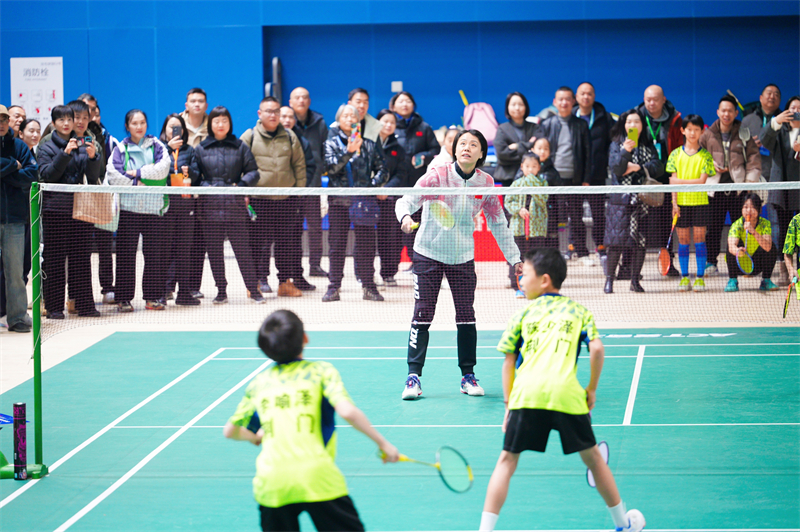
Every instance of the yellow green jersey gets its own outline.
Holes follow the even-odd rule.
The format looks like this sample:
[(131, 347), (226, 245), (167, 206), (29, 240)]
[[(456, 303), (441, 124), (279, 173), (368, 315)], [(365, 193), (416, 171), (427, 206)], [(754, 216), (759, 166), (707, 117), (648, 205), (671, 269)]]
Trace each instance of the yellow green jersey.
[(560, 294), (543, 294), (515, 315), (510, 321), (497, 347), (500, 352), (513, 353), (519, 350), (522, 361), (517, 369), (509, 400), (508, 409), (543, 409), (578, 415), (589, 413), (585, 390), (577, 380), (577, 362), (582, 343), (587, 343), (599, 337), (592, 313), (583, 306)]
[[(704, 173), (710, 176), (716, 175), (712, 154), (702, 147), (697, 153), (690, 156), (686, 154), (683, 147), (679, 147), (671, 153), (668, 159), (666, 167), (666, 172), (671, 173), (676, 173), (678, 179), (689, 180), (699, 179)], [(709, 204), (707, 192), (704, 191), (700, 192), (677, 192), (677, 202), (679, 206), (692, 206), (705, 205)]]
[(295, 503), (333, 500), (348, 494), (344, 477), (334, 462), (336, 450), (336, 437), (334, 429), (334, 408), (341, 401), (351, 401), (337, 370), (328, 362), (298, 360), (283, 364), (275, 364), (254, 378), (250, 383), (230, 422), (241, 427), (247, 427), (253, 417), (257, 415), (264, 433), (260, 452), (256, 461), (256, 475), (253, 481), (254, 497), (260, 505), (273, 508)]
[[(754, 235), (746, 233), (744, 229), (744, 219), (741, 217), (733, 222), (730, 228), (728, 236), (731, 237), (735, 237), (746, 243), (746, 251), (748, 255), (752, 256), (759, 247), (759, 245)], [(760, 216), (759, 216), (755, 230), (757, 234), (764, 235), (771, 235), (771, 225), (769, 221)]]
[[(800, 247), (800, 214), (793, 217), (788, 227), (783, 249), (783, 253), (787, 255), (793, 255)], [(800, 297), (800, 292), (798, 292), (798, 296)]]

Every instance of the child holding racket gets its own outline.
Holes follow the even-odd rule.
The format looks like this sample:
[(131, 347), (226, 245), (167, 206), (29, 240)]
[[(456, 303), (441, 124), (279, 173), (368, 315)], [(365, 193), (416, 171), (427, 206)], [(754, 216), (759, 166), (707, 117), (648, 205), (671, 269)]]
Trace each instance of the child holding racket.
[[(773, 291), (779, 288), (772, 282), (771, 277), (779, 253), (773, 246), (770, 221), (760, 216), (762, 202), (759, 195), (751, 192), (745, 196), (742, 208), (742, 217), (733, 222), (728, 233), (728, 249), (726, 256), (729, 278), (725, 292), (735, 292), (739, 290), (738, 277), (742, 274), (756, 275), (761, 274), (762, 278), (759, 290), (764, 291)], [(737, 259), (748, 255), (753, 269), (749, 272), (743, 272)]]
[[(707, 248), (705, 243), (709, 203), (707, 191), (672, 193), (672, 216), (678, 216), (676, 230), (679, 241), (679, 262), (682, 277), (678, 286), (678, 291), (705, 292), (704, 274), (707, 257)], [(695, 114), (689, 114), (683, 120), (681, 131), (685, 138), (685, 144), (672, 152), (667, 161), (666, 172), (671, 173), (669, 184), (674, 185), (704, 184), (709, 176), (716, 175), (713, 158), (710, 152), (700, 146), (699, 142), (704, 126), (703, 118)], [(689, 260), (690, 236), (694, 242), (697, 266), (697, 275), (694, 285), (689, 282)]]
[[(521, 451), (530, 450), (544, 453), (551, 430), (559, 430), (564, 454), (578, 453), (593, 474), (598, 491), (608, 507), (617, 531), (640, 532), (646, 523), (639, 510), (626, 511), (617, 489), (614, 478), (596, 443), (589, 413), (595, 404), (596, 391), (604, 359), (604, 348), (597, 331), (592, 313), (584, 307), (559, 293), (567, 274), (566, 262), (559, 252), (553, 249), (530, 250), (524, 258), (521, 286), (532, 303), (512, 317), (497, 349), (506, 355), (502, 371), (504, 400), (506, 407), (503, 429), (505, 433), (504, 445), (488, 486), (480, 527), (481, 532), (493, 531), (508, 492), (510, 480), (516, 469)], [(590, 355), (591, 372), (588, 386), (584, 390), (577, 378), (577, 364), (581, 343), (587, 343)], [(523, 360), (515, 371), (518, 355)]]
[(373, 428), (363, 412), (353, 404), (336, 369), (328, 362), (303, 360), (303, 347), (308, 341), (302, 321), (290, 310), (278, 310), (270, 315), (260, 327), (258, 345), (275, 363), (251, 381), (234, 414), (225, 425), (223, 433), (226, 438), (248, 441), (263, 448), (256, 461), (256, 475), (253, 481), (254, 496), (260, 507), (261, 525), (263, 531), (299, 531), (298, 516), (304, 511), (308, 512), (318, 530), (341, 531), (363, 531), (364, 527), (349, 496), (344, 477), (334, 462), (336, 450), (336, 435), (334, 427), (334, 411), (376, 443), (385, 462), (397, 462), (399, 455), (398, 450)]
[[(784, 261), (787, 267), (790, 282), (797, 277), (797, 269), (793, 262), (794, 255), (797, 254), (800, 249), (800, 214), (793, 217), (789, 225), (787, 232), (783, 249)], [(800, 258), (798, 262), (800, 266)]]

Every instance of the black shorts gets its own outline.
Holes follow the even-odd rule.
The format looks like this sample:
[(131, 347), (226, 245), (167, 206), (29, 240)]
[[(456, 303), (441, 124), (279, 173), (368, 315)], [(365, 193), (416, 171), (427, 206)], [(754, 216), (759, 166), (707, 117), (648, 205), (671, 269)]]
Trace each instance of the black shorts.
[(517, 454), (525, 450), (541, 452), (545, 451), (549, 436), (551, 430), (557, 430), (560, 434), (564, 454), (570, 454), (588, 449), (597, 444), (591, 425), (591, 419), (589, 415), (575, 415), (540, 409), (526, 409), (510, 410), (505, 436), (503, 450)]
[(678, 219), (676, 227), (682, 228), (697, 227), (707, 227), (708, 211), (708, 205), (697, 205), (695, 206), (680, 206), (680, 215)]
[(356, 532), (363, 532), (364, 528), (352, 501), (348, 495), (333, 500), (316, 502), (291, 504), (275, 508), (260, 506), (261, 524), (262, 531), (300, 532), (298, 517), (304, 511), (308, 512), (317, 530), (321, 532), (351, 531)]

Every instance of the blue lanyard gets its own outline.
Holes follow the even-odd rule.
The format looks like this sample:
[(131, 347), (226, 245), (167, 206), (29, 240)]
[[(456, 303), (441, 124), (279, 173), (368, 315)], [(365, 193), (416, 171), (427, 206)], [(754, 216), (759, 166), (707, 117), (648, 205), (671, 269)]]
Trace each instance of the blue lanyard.
[[(592, 110), (589, 121), (589, 129), (591, 129), (593, 125), (595, 118), (595, 112), (593, 108)], [(580, 118), (581, 117), (580, 112), (580, 107), (576, 112), (576, 116)]]

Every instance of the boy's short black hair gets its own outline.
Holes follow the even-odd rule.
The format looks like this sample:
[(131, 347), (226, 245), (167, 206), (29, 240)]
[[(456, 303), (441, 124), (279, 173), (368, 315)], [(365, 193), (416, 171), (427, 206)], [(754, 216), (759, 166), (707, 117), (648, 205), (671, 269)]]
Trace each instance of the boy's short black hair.
[(734, 108), (734, 109), (738, 110), (738, 105), (736, 100), (733, 96), (726, 94), (720, 98), (718, 106), (719, 104), (720, 106), (722, 102), (727, 102), (732, 104)]
[(304, 338), (304, 325), (298, 316), (291, 311), (282, 309), (274, 312), (268, 316), (260, 328), (258, 338), (258, 345), (265, 355), (279, 364), (295, 360), (302, 353)]
[(66, 105), (57, 105), (52, 109), (51, 114), (51, 120), (53, 124), (58, 120), (65, 117), (71, 117), (74, 121), (74, 112), (72, 108)]
[(561, 254), (558, 250), (549, 248), (530, 249), (524, 256), (524, 261), (530, 263), (538, 276), (549, 275), (554, 288), (560, 289), (567, 275), (567, 266), (566, 262)]
[(523, 163), (527, 160), (532, 159), (536, 161), (537, 163), (541, 165), (541, 162), (538, 155), (532, 152), (527, 152), (525, 153), (524, 153), (521, 159), (521, 163)]
[(476, 169), (482, 167), (486, 159), (488, 151), (488, 142), (482, 133), (478, 129), (462, 130), (454, 139), (452, 145), (452, 151), (455, 157), (457, 144), (460, 138), (466, 134), (470, 134), (478, 138), (483, 154), (478, 160), (475, 167)]
[(91, 115), (89, 106), (84, 101), (80, 100), (74, 100), (67, 103), (67, 104), (73, 111), (75, 115), (82, 113), (86, 113)]
[(682, 120), (682, 128), (687, 128), (691, 124), (703, 129), (705, 125), (702, 117), (696, 114), (689, 114)]

